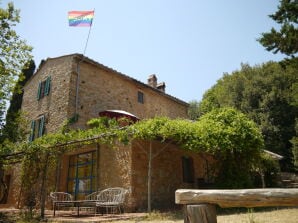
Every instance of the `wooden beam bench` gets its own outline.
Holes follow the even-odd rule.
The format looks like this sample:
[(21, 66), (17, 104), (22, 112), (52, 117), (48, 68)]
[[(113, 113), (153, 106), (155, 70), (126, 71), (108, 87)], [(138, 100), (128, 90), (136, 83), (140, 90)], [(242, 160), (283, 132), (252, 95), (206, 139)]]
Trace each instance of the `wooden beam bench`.
[(184, 223), (217, 223), (216, 212), (216, 204), (223, 208), (232, 207), (245, 207), (249, 208), (254, 207), (285, 206), (298, 206), (298, 189), (286, 188), (281, 189), (277, 188), (269, 189), (242, 189), (220, 190), (206, 190), (184, 189), (180, 189), (176, 190), (175, 195), (175, 200), (176, 204), (181, 204), (185, 205), (184, 210), (185, 210)]

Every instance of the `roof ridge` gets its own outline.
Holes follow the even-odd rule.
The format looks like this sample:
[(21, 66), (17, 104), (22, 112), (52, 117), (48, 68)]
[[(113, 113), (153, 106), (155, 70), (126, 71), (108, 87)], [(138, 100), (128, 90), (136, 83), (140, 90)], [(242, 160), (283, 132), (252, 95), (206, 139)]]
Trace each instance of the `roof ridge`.
[(156, 92), (165, 96), (180, 103), (185, 105), (189, 105), (190, 104), (178, 98), (157, 89), (145, 83), (134, 78), (116, 70), (110, 67), (96, 61), (82, 54), (78, 53), (71, 53), (73, 54), (69, 54), (56, 57), (49, 57), (41, 62), (38, 68), (32, 77), (35, 76), (35, 75), (44, 63), (45, 63), (49, 60), (53, 60), (58, 59), (65, 57), (71, 57), (80, 59), (83, 61), (85, 61), (93, 64), (102, 68), (113, 72), (125, 78), (133, 81), (143, 86), (144, 87), (149, 88)]

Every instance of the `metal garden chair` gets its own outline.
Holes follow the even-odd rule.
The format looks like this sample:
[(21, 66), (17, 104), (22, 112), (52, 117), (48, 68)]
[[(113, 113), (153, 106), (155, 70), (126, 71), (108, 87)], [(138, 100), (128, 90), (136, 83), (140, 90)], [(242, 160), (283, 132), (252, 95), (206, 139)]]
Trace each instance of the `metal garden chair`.
[[(64, 207), (70, 208), (74, 206), (74, 204), (70, 202), (73, 201), (73, 196), (71, 194), (64, 192), (51, 192), (50, 195), (50, 197), (53, 203), (53, 210), (55, 211), (57, 209)], [(62, 202), (67, 201), (64, 203)], [(69, 204), (68, 202), (69, 200)]]
[(95, 192), (94, 192), (85, 196), (84, 201), (85, 199), (84, 205), (87, 207), (81, 207), (81, 209), (86, 211), (93, 210), (93, 212), (96, 208), (96, 204), (97, 196), (100, 192), (101, 191), (97, 191)]
[(106, 209), (106, 213), (110, 213), (109, 212), (114, 214), (117, 210), (120, 213), (122, 213), (122, 209), (124, 204), (125, 198), (126, 193), (128, 192), (126, 189), (118, 187), (113, 187), (115, 188), (108, 188), (104, 190), (100, 191), (101, 192), (97, 195), (96, 208), (95, 213), (96, 215), (97, 208), (104, 208)]

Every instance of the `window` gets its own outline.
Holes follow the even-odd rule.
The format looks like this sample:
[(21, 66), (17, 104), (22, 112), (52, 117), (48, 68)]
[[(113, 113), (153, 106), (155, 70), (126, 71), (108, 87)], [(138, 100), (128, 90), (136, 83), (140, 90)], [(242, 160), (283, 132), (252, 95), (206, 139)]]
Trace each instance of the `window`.
[(43, 98), (43, 97), (48, 95), (50, 91), (51, 81), (51, 77), (47, 77), (47, 79), (45, 81), (39, 82), (37, 96), (37, 100), (39, 100)]
[(193, 159), (190, 157), (183, 156), (182, 159), (182, 164), (183, 178), (183, 182), (188, 183), (194, 183), (194, 172)]
[(138, 98), (138, 102), (144, 104), (144, 96), (143, 92), (139, 91), (138, 92), (138, 96), (137, 94)]
[(39, 137), (40, 137), (44, 134), (45, 126), (45, 117), (44, 115), (42, 116), (36, 120), (32, 120), (31, 123), (31, 131), (29, 139), (30, 142)]
[(79, 199), (84, 199), (86, 195), (96, 191), (97, 189), (97, 181), (96, 172), (97, 168), (96, 159), (97, 161), (96, 151), (85, 153), (70, 156), (69, 161), (68, 177), (67, 188), (68, 193), (73, 194), (76, 200)]

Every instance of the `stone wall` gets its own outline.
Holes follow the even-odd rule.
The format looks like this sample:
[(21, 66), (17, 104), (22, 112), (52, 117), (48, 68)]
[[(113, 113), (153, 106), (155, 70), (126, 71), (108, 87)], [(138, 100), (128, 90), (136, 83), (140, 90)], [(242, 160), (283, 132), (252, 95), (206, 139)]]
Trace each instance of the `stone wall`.
[[(157, 142), (153, 142), (152, 147), (152, 153), (153, 157), (152, 164), (152, 209), (169, 208), (173, 207), (175, 204), (175, 191), (179, 188), (197, 188), (197, 184), (196, 179), (201, 178), (206, 178), (206, 162), (199, 153), (183, 150), (176, 145)], [(147, 187), (148, 165), (149, 142), (135, 142), (133, 147), (132, 160), (132, 195), (133, 211), (145, 210), (147, 206)], [(192, 157), (194, 168), (194, 183), (183, 183), (182, 158), (184, 156)], [(212, 158), (208, 157), (209, 161), (212, 162)]]
[[(98, 151), (99, 156), (98, 161), (98, 188), (100, 190), (111, 187), (125, 187), (129, 192), (126, 201), (126, 211), (144, 211), (147, 207), (147, 187), (149, 142), (139, 141), (134, 141), (131, 145), (125, 146), (120, 145), (114, 148), (112, 148), (99, 144)], [(153, 156), (152, 165), (152, 209), (156, 209), (171, 208), (175, 206), (175, 191), (180, 188), (198, 188), (197, 181), (198, 178), (206, 178), (206, 161), (202, 158), (202, 154), (181, 149), (177, 145), (162, 143), (154, 141), (152, 145), (152, 152)], [(72, 152), (64, 155), (60, 171), (61, 170), (58, 191), (67, 191), (68, 160), (70, 155), (96, 150), (96, 143), (95, 144), (79, 148)], [(183, 156), (192, 157), (194, 166), (194, 183), (187, 183), (183, 182), (182, 159)], [(205, 155), (210, 163), (212, 163), (212, 157)]]
[[(22, 106), (22, 110), (27, 116), (29, 121), (36, 119), (42, 115), (46, 116), (46, 133), (55, 132), (70, 118), (77, 114), (79, 118), (77, 123), (72, 126), (76, 128), (86, 128), (86, 122), (92, 118), (98, 117), (98, 113), (104, 110), (114, 109), (127, 111), (139, 117), (140, 119), (158, 116), (166, 116), (172, 118), (187, 118), (187, 114), (188, 104), (149, 86), (95, 62), (89, 59), (82, 60), (76, 55), (71, 55), (46, 60), (24, 88), (24, 94)], [(49, 95), (37, 100), (38, 83), (51, 76), (51, 89)], [(144, 94), (144, 103), (139, 103), (137, 98), (138, 90)], [(76, 98), (77, 92), (78, 85), (78, 99)]]
[[(91, 118), (98, 117), (98, 113), (105, 110), (112, 110), (110, 109), (123, 110), (132, 113), (141, 119), (150, 118), (157, 116), (166, 116), (172, 118), (187, 118), (187, 112), (188, 106), (187, 104), (145, 84), (143, 84), (113, 70), (105, 67), (99, 64), (94, 64), (87, 60), (80, 63), (79, 67), (79, 100), (77, 113), (79, 114), (79, 120), (76, 125), (81, 128), (86, 128), (86, 122)], [(144, 95), (144, 103), (139, 103), (137, 95), (140, 90)], [(72, 89), (74, 89), (75, 81), (72, 81)], [(77, 69), (76, 63), (72, 69)], [(72, 96), (70, 102), (75, 100)], [(74, 76), (78, 75), (73, 73)], [(72, 80), (76, 78), (72, 77)]]
[(69, 167), (69, 157), (76, 154), (84, 153), (97, 150), (98, 157), (97, 162), (97, 189), (102, 190), (111, 187), (122, 187), (131, 190), (131, 156), (132, 150), (130, 146), (124, 146), (120, 145), (112, 148), (104, 145), (92, 144), (87, 146), (81, 147), (73, 151), (63, 155), (63, 157), (59, 171), (59, 181), (57, 184), (58, 186), (57, 191), (67, 191), (68, 165)]
[[(41, 65), (39, 69), (34, 75), (27, 83), (24, 88), (24, 93), (22, 105), (22, 110), (27, 117), (29, 121), (37, 119), (40, 115), (45, 115), (46, 124), (45, 132), (49, 133), (57, 131), (67, 119), (69, 117), (68, 113), (70, 85), (70, 81), (72, 64), (72, 57), (59, 57), (61, 58), (49, 59)], [(38, 86), (39, 82), (44, 81), (50, 76), (51, 78), (51, 87), (49, 95), (37, 100), (37, 96)]]
[[(142, 119), (158, 116), (166, 116), (172, 118), (187, 118), (188, 104), (149, 86), (102, 65), (89, 59), (82, 60), (78, 55), (70, 55), (46, 60), (24, 88), (24, 93), (22, 109), (30, 122), (45, 114), (45, 133), (51, 133), (56, 131), (69, 119), (78, 114), (78, 121), (73, 124), (73, 128), (86, 128), (86, 122), (92, 118), (98, 117), (100, 111), (112, 109), (123, 110), (132, 113)], [(147, 197), (146, 190), (147, 158), (135, 144), (132, 148), (120, 146), (115, 150), (102, 145), (92, 145), (85, 147), (81, 147), (63, 156), (58, 169), (52, 169), (49, 190), (67, 191), (67, 178), (70, 155), (81, 153), (98, 149), (98, 189), (116, 186), (122, 186), (130, 190), (130, 194), (127, 203), (131, 210), (138, 208), (144, 208)], [(153, 191), (154, 195), (153, 200), (154, 204), (173, 203), (174, 190), (182, 186), (194, 186), (192, 185), (181, 185), (181, 151), (172, 146), (161, 153), (153, 162)], [(37, 100), (38, 83), (51, 76), (51, 88), (49, 94), (41, 99)], [(195, 161), (196, 169), (196, 176), (200, 176), (201, 161)], [(144, 95), (144, 103), (139, 103), (137, 95), (140, 90)], [(13, 176), (15, 181), (19, 180), (19, 176)], [(12, 185), (14, 191), (18, 190), (16, 185)], [(154, 148), (160, 150), (160, 144)], [(76, 98), (78, 85), (78, 98)], [(14, 198), (11, 202), (16, 201)]]

